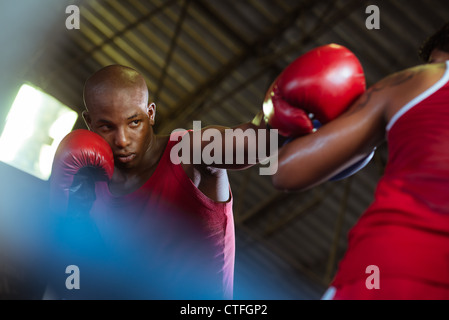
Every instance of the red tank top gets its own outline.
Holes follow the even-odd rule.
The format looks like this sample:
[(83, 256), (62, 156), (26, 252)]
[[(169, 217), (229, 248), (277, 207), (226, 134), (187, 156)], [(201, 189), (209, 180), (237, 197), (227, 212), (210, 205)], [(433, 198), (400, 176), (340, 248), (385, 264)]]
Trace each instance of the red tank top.
[(389, 156), (385, 171), (377, 186), (373, 203), (369, 207), (349, 233), (348, 248), (332, 285), (336, 286), (370, 276), (365, 269), (372, 264), (379, 267), (380, 282), (382, 277), (409, 278), (419, 279), (449, 285), (449, 82), (449, 60), (446, 64), (446, 71), (442, 78), (431, 87), (404, 106), (390, 121), (387, 127), (387, 136)]
[[(169, 291), (160, 297), (188, 299), (232, 299), (234, 270), (235, 244), (231, 189), (229, 200), (224, 203), (213, 201), (201, 192), (188, 177), (180, 164), (174, 165), (170, 158), (170, 151), (177, 142), (170, 139), (155, 171), (142, 187), (130, 194), (123, 196), (115, 196), (110, 193), (107, 183), (99, 182), (96, 186), (97, 197), (91, 212), (103, 236), (115, 248), (141, 250), (136, 254), (146, 256), (149, 267), (147, 273), (157, 280), (160, 290)], [(174, 133), (179, 136), (180, 132)]]

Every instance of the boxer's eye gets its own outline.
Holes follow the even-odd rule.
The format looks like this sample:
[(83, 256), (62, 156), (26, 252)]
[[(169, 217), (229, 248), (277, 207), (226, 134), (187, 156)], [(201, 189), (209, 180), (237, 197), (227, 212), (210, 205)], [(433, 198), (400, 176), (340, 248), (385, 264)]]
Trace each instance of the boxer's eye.
[(102, 131), (108, 131), (112, 129), (112, 126), (110, 125), (104, 124), (106, 125), (102, 125), (98, 128)]
[(141, 120), (133, 120), (130, 124), (131, 127), (136, 127), (140, 124)]

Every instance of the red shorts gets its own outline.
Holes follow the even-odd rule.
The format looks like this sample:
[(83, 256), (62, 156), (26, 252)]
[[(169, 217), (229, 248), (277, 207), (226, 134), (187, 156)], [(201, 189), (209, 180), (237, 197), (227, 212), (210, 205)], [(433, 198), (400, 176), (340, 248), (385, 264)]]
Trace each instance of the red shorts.
[(381, 277), (379, 288), (368, 289), (365, 282), (365, 279), (340, 286), (341, 287), (335, 288), (331, 287), (322, 299), (343, 300), (449, 300), (449, 286), (442, 284), (407, 278), (396, 278), (382, 279)]

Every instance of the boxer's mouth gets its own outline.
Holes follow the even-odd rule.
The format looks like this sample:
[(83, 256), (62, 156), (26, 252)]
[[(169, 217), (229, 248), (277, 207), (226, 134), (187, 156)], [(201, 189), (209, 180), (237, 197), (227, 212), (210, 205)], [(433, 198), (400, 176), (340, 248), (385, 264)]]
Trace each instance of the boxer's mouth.
[(130, 154), (120, 154), (116, 155), (117, 162), (118, 161), (122, 163), (127, 163), (132, 161), (136, 156), (136, 154), (132, 153), (128, 153)]

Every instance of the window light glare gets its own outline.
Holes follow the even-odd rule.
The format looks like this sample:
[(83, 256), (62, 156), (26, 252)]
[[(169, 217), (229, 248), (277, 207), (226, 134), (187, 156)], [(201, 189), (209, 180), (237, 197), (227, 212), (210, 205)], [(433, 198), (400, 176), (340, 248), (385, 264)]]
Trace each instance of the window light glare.
[(7, 116), (5, 125), (0, 140), (0, 160), (37, 177), (44, 180), (48, 179), (51, 173), (52, 161), (58, 145), (64, 136), (71, 131), (78, 117), (77, 113), (57, 100), (53, 97), (25, 83), (20, 89)]

